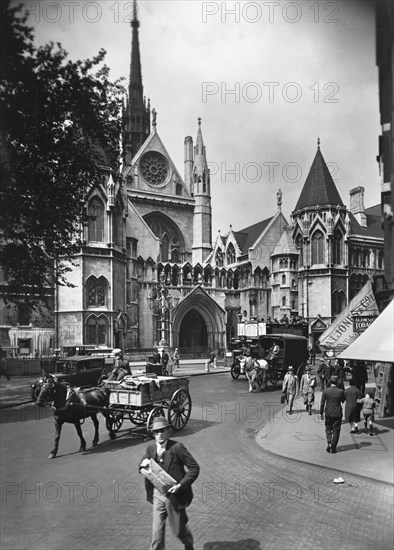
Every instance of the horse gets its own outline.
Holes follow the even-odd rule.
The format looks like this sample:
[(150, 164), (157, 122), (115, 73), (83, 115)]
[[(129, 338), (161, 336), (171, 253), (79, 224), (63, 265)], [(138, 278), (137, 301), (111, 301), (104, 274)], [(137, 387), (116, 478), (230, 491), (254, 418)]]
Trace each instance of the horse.
[[(108, 407), (110, 390), (105, 385), (100, 388), (96, 388), (88, 391), (80, 392), (76, 389), (59, 382), (51, 375), (44, 381), (39, 394), (36, 403), (39, 407), (50, 406), (53, 402), (55, 425), (55, 438), (54, 447), (48, 457), (52, 459), (56, 457), (60, 438), (61, 430), (64, 423), (73, 423), (80, 439), (80, 447), (79, 452), (86, 451), (86, 442), (83, 436), (81, 428), (81, 420), (90, 417), (94, 423), (95, 433), (92, 446), (96, 447), (99, 440), (99, 423), (97, 419), (98, 412), (101, 412), (106, 418), (108, 414), (104, 411), (99, 411), (98, 408)], [(111, 429), (110, 434), (111, 439), (115, 439), (115, 432)]]
[(267, 388), (267, 376), (269, 367), (269, 363), (263, 359), (254, 359), (250, 357), (238, 356), (237, 359), (240, 364), (241, 372), (243, 369), (248, 379), (249, 385), (249, 392), (255, 392), (255, 382), (259, 387), (259, 392)]

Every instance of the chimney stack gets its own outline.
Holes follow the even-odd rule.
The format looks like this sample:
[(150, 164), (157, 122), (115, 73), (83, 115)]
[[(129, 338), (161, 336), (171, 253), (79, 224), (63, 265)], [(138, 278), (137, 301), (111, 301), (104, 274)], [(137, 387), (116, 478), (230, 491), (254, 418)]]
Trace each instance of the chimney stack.
[(361, 186), (357, 186), (359, 187), (354, 188), (349, 191), (350, 199), (350, 210), (357, 220), (362, 227), (367, 227), (367, 218), (365, 213), (364, 198), (364, 194), (365, 188)]

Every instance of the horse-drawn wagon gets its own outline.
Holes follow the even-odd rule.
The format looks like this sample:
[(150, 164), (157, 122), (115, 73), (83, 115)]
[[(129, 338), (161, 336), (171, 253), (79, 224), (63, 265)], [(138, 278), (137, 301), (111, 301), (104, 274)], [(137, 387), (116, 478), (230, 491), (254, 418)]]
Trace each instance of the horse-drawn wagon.
[(52, 375), (48, 375), (42, 385), (37, 400), (37, 405), (41, 407), (50, 405), (54, 407), (55, 429), (55, 445), (48, 458), (54, 458), (57, 454), (62, 424), (71, 422), (75, 427), (81, 442), (80, 451), (84, 451), (86, 447), (86, 442), (83, 437), (81, 429), (81, 421), (91, 416), (95, 429), (95, 433), (92, 445), (97, 446), (99, 438), (99, 424), (97, 418), (97, 413), (102, 413), (111, 438), (115, 438), (115, 432), (120, 429), (126, 417), (137, 427), (145, 427), (150, 434), (154, 417), (166, 416), (172, 429), (178, 431), (185, 427), (190, 417), (192, 405), (189, 389), (189, 377), (171, 377), (152, 374), (137, 377), (127, 376), (120, 381), (110, 380), (104, 381), (100, 387), (87, 390), (72, 387), (60, 382)]
[(180, 431), (187, 423), (191, 413), (192, 404), (189, 389), (189, 377), (151, 376), (143, 375), (138, 377), (127, 376), (120, 381), (111, 381), (106, 383), (106, 387), (110, 390), (108, 412), (106, 419), (106, 424), (109, 431), (116, 431), (120, 429), (126, 416), (135, 426), (145, 426), (149, 434), (154, 417), (167, 415), (167, 420), (173, 430)]

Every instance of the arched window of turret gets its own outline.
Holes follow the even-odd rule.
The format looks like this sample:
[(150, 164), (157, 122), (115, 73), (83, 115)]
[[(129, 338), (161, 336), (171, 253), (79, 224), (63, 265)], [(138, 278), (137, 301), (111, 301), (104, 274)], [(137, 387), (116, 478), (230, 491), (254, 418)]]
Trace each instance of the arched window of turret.
[(113, 219), (113, 236), (115, 245), (119, 247), (123, 247), (123, 226), (122, 209), (119, 201), (116, 201)]
[(88, 240), (95, 242), (103, 242), (104, 238), (104, 207), (102, 201), (95, 196), (89, 203), (88, 208), (88, 215), (90, 218), (88, 225)]
[(218, 267), (222, 267), (223, 265), (223, 254), (221, 249), (219, 247), (216, 252), (216, 257), (215, 255), (216, 260), (216, 264)]
[(206, 175), (204, 170), (203, 175), (203, 191), (205, 194), (207, 190), (206, 181)]
[(179, 182), (176, 186), (176, 195), (182, 195), (182, 186)]
[(285, 285), (286, 283), (286, 276), (284, 273), (282, 276), (282, 285)]
[(314, 234), (312, 238), (312, 265), (317, 264), (324, 264), (324, 237), (322, 232), (318, 230)]
[(88, 318), (86, 326), (86, 340), (88, 344), (103, 345), (107, 344), (108, 334), (108, 329), (109, 325), (108, 320), (105, 316), (101, 316), (97, 317), (93, 315)]
[(126, 179), (127, 185), (130, 186), (132, 185), (133, 181), (133, 179), (131, 175), (128, 175)]
[(167, 262), (169, 258), (169, 238), (167, 234), (165, 233), (162, 237), (160, 255), (162, 263), (163, 262)]
[(338, 230), (334, 232), (333, 247), (333, 263), (336, 264), (343, 264), (343, 258), (342, 260), (343, 250), (343, 238), (342, 233)]
[(235, 263), (235, 249), (232, 243), (230, 243), (227, 248), (226, 252), (227, 260), (227, 264), (230, 264)]
[(295, 300), (292, 300), (291, 305), (292, 310), (294, 311), (295, 309), (295, 302), (296, 304)]
[(286, 298), (284, 295), (282, 298), (282, 307), (286, 307)]
[(87, 307), (105, 307), (107, 299), (108, 291), (108, 281), (104, 277), (100, 277), (98, 280), (95, 276), (91, 276), (87, 281), (86, 286), (86, 297)]
[(303, 239), (301, 235), (299, 235), (296, 239), (296, 247), (299, 253), (299, 266), (302, 267), (304, 263), (303, 254)]

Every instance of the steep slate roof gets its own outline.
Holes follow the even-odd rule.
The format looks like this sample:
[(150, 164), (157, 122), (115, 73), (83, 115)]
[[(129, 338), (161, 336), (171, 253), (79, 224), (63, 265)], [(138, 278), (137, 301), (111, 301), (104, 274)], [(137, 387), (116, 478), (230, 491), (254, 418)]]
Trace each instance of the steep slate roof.
[(327, 205), (327, 204), (344, 206), (344, 205), (327, 166), (320, 150), (319, 146), (317, 151), (310, 170), (296, 205), (295, 210), (300, 210), (304, 208), (319, 205)]
[(295, 246), (292, 238), (290, 234), (286, 228), (282, 234), (282, 235), (273, 252), (271, 255), (274, 256), (274, 255), (299, 254)]
[(233, 233), (242, 252), (242, 253), (246, 253), (265, 229), (274, 217), (270, 217), (253, 225), (239, 231), (234, 231)]
[(351, 232), (351, 235), (374, 237), (375, 238), (383, 238), (383, 231), (381, 225), (381, 206), (379, 203), (378, 205), (365, 209), (365, 213), (367, 217), (367, 227), (362, 227), (357, 220), (353, 214), (349, 212)]

